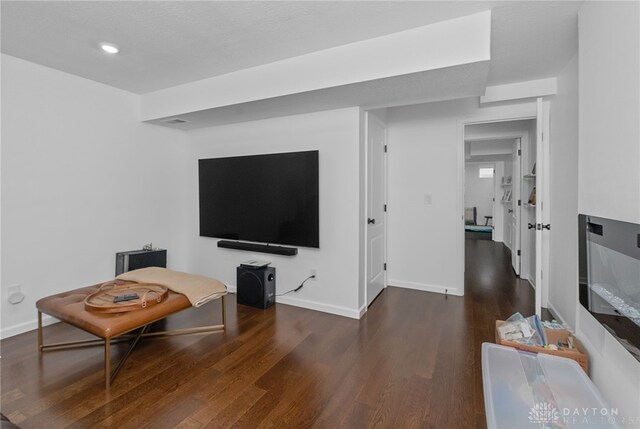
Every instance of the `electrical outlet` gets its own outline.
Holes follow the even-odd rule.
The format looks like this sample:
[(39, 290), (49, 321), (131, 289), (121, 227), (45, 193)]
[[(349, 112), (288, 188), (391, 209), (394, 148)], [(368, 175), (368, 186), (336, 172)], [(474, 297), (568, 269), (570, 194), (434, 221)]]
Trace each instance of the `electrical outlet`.
[(315, 268), (311, 268), (309, 274), (311, 276), (316, 276), (309, 280), (313, 280), (317, 281), (318, 279), (318, 270)]
[(8, 299), (9, 303), (13, 304), (13, 305), (21, 303), (24, 299), (25, 297), (23, 293), (21, 291), (21, 287), (18, 283), (17, 285), (13, 285), (8, 287), (7, 289)]

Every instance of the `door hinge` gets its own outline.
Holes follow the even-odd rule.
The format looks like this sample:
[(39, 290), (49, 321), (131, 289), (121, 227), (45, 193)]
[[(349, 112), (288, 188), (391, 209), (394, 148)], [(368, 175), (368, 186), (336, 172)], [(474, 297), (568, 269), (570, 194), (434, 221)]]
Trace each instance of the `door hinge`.
[(517, 205), (520, 206), (521, 206), (521, 202), (520, 198), (517, 202)]
[(388, 270), (387, 269), (387, 263), (384, 263), (383, 266), (384, 271)]
[(517, 256), (521, 256), (521, 250), (517, 250)]
[(387, 204), (384, 204), (384, 209), (383, 207), (385, 213), (386, 211), (387, 213)]
[(518, 156), (521, 156), (521, 149), (518, 149)]
[(384, 152), (386, 153), (388, 150), (387, 145), (384, 145)]

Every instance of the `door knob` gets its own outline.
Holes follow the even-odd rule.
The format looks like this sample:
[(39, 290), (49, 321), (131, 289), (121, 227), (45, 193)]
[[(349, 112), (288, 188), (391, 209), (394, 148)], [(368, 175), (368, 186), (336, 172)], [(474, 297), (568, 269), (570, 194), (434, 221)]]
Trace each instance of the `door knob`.
[(535, 229), (536, 225), (531, 223), (528, 223), (528, 229)]
[(550, 224), (542, 224), (542, 229), (545, 229), (550, 230)]
[(513, 209), (508, 209), (508, 213), (513, 213)]
[(370, 224), (375, 224), (375, 219), (372, 218), (368, 218), (367, 223)]

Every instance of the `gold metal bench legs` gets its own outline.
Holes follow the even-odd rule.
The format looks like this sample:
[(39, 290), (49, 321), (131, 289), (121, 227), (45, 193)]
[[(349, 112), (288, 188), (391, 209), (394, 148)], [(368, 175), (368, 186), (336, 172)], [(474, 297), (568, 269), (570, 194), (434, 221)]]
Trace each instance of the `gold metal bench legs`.
[[(64, 349), (86, 347), (104, 344), (105, 376), (105, 385), (108, 390), (111, 384), (138, 343), (141, 338), (150, 337), (160, 338), (181, 335), (200, 335), (204, 334), (224, 332), (226, 321), (225, 295), (221, 297), (222, 314), (222, 324), (199, 327), (170, 330), (171, 331), (148, 332), (151, 325), (159, 320), (153, 321), (146, 325), (137, 333), (131, 332), (141, 328), (136, 328), (131, 331), (125, 332), (115, 337), (103, 339), (84, 340), (49, 344), (43, 344), (42, 313), (38, 310), (38, 348), (41, 353), (47, 350), (59, 350)], [(129, 341), (133, 340), (129, 348), (122, 359), (118, 362), (112, 374), (111, 369), (110, 349), (112, 344)]]

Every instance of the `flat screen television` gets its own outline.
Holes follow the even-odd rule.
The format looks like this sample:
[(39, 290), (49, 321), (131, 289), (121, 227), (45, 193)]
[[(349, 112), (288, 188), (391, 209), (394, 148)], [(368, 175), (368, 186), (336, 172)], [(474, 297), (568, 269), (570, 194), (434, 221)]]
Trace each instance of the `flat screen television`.
[(205, 159), (199, 159), (199, 212), (200, 236), (264, 243), (319, 248), (319, 182), (318, 151), (295, 152)]
[(578, 221), (579, 229), (579, 300), (583, 307), (611, 333), (634, 357), (640, 361), (640, 224), (631, 223), (581, 214)]

